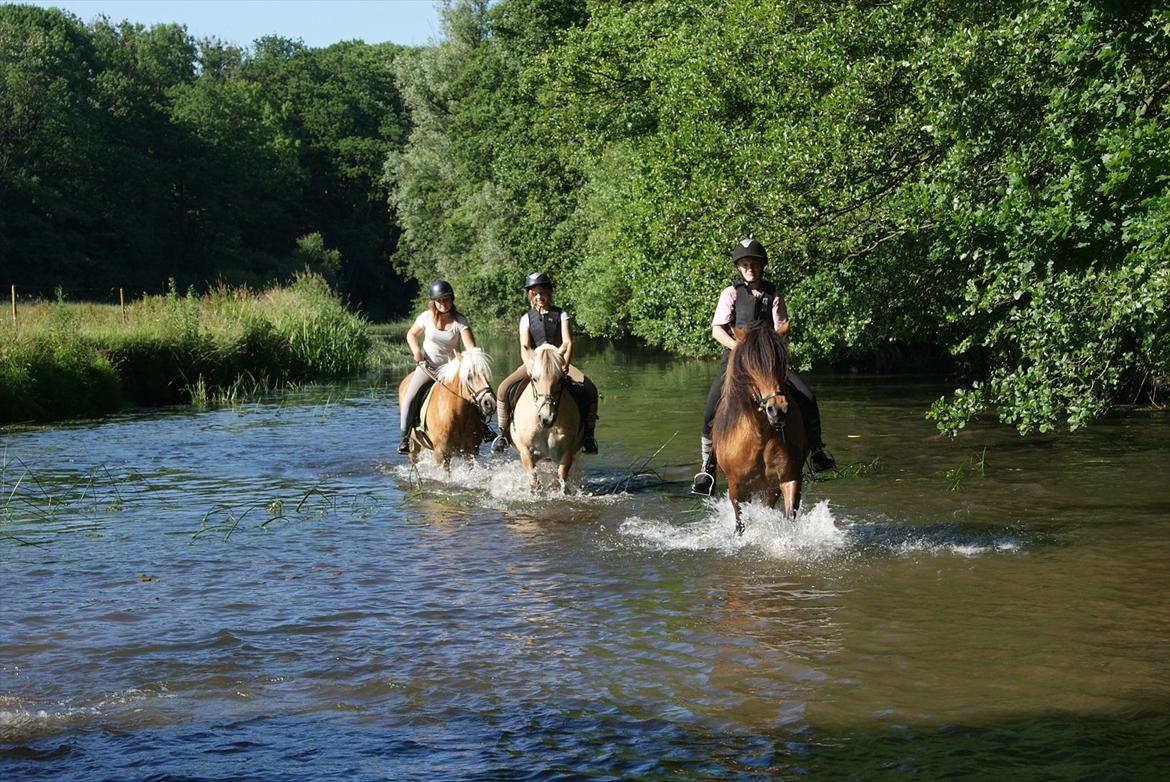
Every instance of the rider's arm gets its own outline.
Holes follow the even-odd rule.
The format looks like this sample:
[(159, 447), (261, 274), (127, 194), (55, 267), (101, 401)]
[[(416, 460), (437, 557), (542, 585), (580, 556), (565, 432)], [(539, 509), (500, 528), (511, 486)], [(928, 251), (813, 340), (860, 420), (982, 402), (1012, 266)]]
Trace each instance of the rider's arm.
[(722, 345), (729, 349), (734, 349), (736, 345), (736, 341), (733, 335), (727, 331), (726, 326), (717, 325), (712, 327), (711, 333), (713, 338)]
[(559, 350), (564, 359), (565, 366), (568, 367), (571, 363), (572, 352), (573, 348), (571, 319), (562, 314), (561, 321), (562, 344)]
[(424, 327), (420, 322), (421, 319), (417, 319), (407, 332), (406, 340), (411, 351), (412, 356), (415, 362), (419, 362), (424, 361), (426, 357), (419, 345), (418, 336), (423, 333)]
[(520, 323), (519, 338), (522, 363), (527, 364), (529, 363), (533, 348), (531, 338), (527, 325), (527, 319), (523, 318)]
[(786, 336), (789, 329), (789, 321), (786, 306), (782, 295), (777, 293), (773, 300), (772, 311), (772, 316), (774, 324), (774, 330), (782, 336)]
[(469, 326), (462, 330), (461, 335), (463, 344), (466, 349), (471, 349), (476, 347), (475, 339), (471, 327)]

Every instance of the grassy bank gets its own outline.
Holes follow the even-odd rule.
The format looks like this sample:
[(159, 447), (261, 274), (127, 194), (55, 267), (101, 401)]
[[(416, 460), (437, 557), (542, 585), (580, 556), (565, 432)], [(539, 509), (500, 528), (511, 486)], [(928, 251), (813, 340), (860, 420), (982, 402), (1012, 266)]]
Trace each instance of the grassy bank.
[(283, 386), (290, 382), (342, 377), (358, 373), (367, 367), (370, 343), (365, 320), (347, 311), (320, 277), (301, 276), (292, 284), (257, 293), (242, 289), (221, 288), (203, 296), (170, 294), (146, 297), (127, 305), (124, 323), (119, 306), (56, 301), (20, 305), (17, 324), (7, 323), (0, 334), (0, 423), (27, 420), (50, 420), (115, 412), (125, 406), (205, 402)]

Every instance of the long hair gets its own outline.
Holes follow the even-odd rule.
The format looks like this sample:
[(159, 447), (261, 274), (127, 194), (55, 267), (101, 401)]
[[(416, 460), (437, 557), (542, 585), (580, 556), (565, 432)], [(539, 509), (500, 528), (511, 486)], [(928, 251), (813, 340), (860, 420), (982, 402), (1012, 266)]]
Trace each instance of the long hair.
[(731, 353), (723, 381), (721, 401), (716, 411), (714, 426), (722, 429), (746, 412), (750, 412), (758, 405), (757, 388), (779, 387), (782, 391), (787, 379), (789, 356), (784, 340), (765, 321), (759, 321), (744, 329), (736, 347)]
[[(437, 323), (438, 321), (439, 313), (434, 298), (428, 301), (427, 306), (432, 315), (433, 322)], [(452, 306), (448, 313), (453, 320), (457, 318), (460, 314), (455, 303), (454, 297), (452, 297)]]

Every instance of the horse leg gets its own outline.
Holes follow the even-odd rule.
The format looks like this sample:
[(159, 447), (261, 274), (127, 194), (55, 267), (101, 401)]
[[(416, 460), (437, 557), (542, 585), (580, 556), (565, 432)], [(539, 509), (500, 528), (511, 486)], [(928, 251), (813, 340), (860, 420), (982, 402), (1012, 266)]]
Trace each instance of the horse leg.
[(525, 447), (517, 444), (517, 448), (522, 466), (529, 478), (530, 486), (531, 491), (536, 492), (539, 488), (539, 484), (535, 461), (532, 456), (531, 452)]
[(737, 535), (743, 535), (744, 527), (741, 517), (740, 496), (738, 483), (734, 481), (729, 476), (728, 481), (728, 497), (733, 509), (735, 518), (735, 530)]
[(562, 494), (567, 494), (567, 479), (572, 463), (572, 453), (570, 453), (566, 459), (562, 460), (558, 467), (558, 476)]
[(799, 508), (800, 495), (801, 491), (801, 480), (798, 476), (797, 478), (784, 481), (781, 484), (781, 492), (784, 498), (784, 505), (785, 517), (790, 520), (795, 518), (796, 512)]

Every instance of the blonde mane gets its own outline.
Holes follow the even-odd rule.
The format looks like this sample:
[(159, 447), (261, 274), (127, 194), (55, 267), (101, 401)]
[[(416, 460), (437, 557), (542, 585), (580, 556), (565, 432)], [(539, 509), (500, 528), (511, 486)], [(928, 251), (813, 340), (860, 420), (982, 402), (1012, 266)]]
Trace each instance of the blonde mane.
[[(469, 348), (440, 368), (438, 375), (439, 380), (445, 384), (450, 384), (458, 377), (464, 386), (469, 387), (486, 385), (490, 386), (492, 382), (492, 366), (490, 357), (479, 348)], [(479, 383), (473, 382), (480, 379)]]
[(530, 376), (533, 381), (539, 381), (546, 378), (555, 379), (564, 375), (564, 366), (563, 357), (556, 346), (547, 343), (536, 348), (532, 355), (529, 370)]

